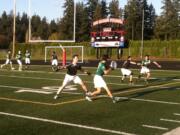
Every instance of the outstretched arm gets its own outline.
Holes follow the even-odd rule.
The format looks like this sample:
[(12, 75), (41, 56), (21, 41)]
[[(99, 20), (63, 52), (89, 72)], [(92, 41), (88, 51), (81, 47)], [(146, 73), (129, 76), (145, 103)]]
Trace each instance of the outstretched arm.
[(159, 68), (163, 67), (155, 61), (152, 63), (154, 64)]
[(137, 63), (132, 61), (130, 63), (134, 65), (137, 65)]

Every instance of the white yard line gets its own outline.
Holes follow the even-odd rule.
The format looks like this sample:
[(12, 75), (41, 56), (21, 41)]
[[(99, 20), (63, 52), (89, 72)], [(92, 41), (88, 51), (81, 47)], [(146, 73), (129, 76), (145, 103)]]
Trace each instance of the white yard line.
[(137, 88), (127, 91), (122, 91), (115, 93), (116, 95), (121, 94), (129, 93), (141, 91), (145, 89), (159, 88), (162, 87), (174, 84), (179, 84), (180, 82), (171, 82), (173, 83), (169, 83), (163, 84), (155, 85), (147, 87), (143, 88), (145, 87), (141, 88)]
[(147, 125), (142, 125), (142, 127), (150, 128), (155, 129), (162, 130), (166, 130), (166, 131), (170, 129), (162, 127), (157, 126)]
[(180, 123), (180, 121), (178, 120), (166, 119), (162, 118), (159, 120), (163, 121), (175, 123)]
[[(174, 105), (180, 105), (180, 103), (176, 102), (158, 101), (160, 100), (143, 99), (137, 98), (120, 97), (119, 97), (120, 99), (125, 100), (127, 99), (135, 101), (140, 101), (144, 102), (157, 103), (163, 104)], [(38, 89), (30, 88), (20, 87), (12, 86), (0, 85), (0, 87), (8, 88), (17, 89), (27, 90), (36, 91), (52, 92), (52, 91), (56, 92), (56, 90), (46, 89)], [(62, 93), (70, 94), (75, 95), (80, 95), (83, 93), (73, 92), (69, 92), (63, 91)], [(96, 98), (108, 97), (107, 95), (101, 95)], [(123, 93), (127, 93), (132, 91), (123, 91)], [(114, 93), (116, 96), (116, 94), (120, 94), (119, 92), (118, 93)]]
[[(55, 72), (41, 71), (34, 71), (30, 70), (28, 71), (22, 71), (22, 72), (33, 73), (41, 73), (45, 74), (43, 73), (48, 74), (58, 74), (65, 75), (66, 73), (59, 72)], [(119, 76), (115, 75), (104, 75), (104, 77), (107, 77), (114, 78), (112, 77), (117, 78), (122, 78), (122, 76), (120, 75)], [(83, 76), (87, 76), (87, 74), (83, 74), (79, 73), (78, 75)], [(21, 72), (17, 71), (10, 71), (13, 72), (21, 73)], [(152, 79), (158, 79), (156, 78), (149, 78)], [(4, 71), (8, 71), (6, 70), (1, 70)], [(139, 78), (137, 77), (132, 77), (135, 78)], [(92, 74), (92, 76), (94, 75), (96, 74)], [(118, 73), (120, 74), (122, 73)], [(142, 78), (144, 78), (143, 76)]]
[[(58, 81), (62, 81), (65, 79), (52, 79), (48, 78), (36, 77), (25, 77), (17, 76), (11, 75), (13, 76), (4, 75), (0, 75), (0, 76), (5, 77), (14, 78), (27, 79), (32, 79), (41, 80), (45, 80)], [(112, 85), (123, 86), (128, 84), (116, 83), (107, 83), (107, 84)], [(93, 81), (83, 81), (86, 83), (93, 84)], [(145, 86), (143, 85), (132, 85), (135, 86)]]
[(174, 115), (179, 116), (180, 116), (180, 114), (178, 113), (173, 113)]
[(137, 101), (141, 101), (155, 103), (165, 104), (172, 105), (180, 105), (180, 103), (176, 102), (172, 102), (162, 101), (155, 100), (143, 99), (133, 98), (129, 98), (132, 100)]
[(10, 116), (13, 117), (25, 119), (39, 121), (49, 123), (60, 125), (63, 125), (73, 127), (84, 129), (92, 130), (102, 132), (115, 134), (126, 135), (135, 135), (135, 134), (123, 132), (122, 131), (118, 131), (114, 130), (106, 129), (95, 127), (84, 125), (77, 124), (65, 122), (52, 120), (48, 119), (41, 118), (28, 116), (15, 114), (10, 113), (0, 112), (0, 115)]

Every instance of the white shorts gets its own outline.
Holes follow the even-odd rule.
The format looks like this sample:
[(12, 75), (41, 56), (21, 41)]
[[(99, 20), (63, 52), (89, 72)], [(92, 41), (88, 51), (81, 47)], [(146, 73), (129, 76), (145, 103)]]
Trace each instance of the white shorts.
[(130, 76), (132, 72), (133, 71), (128, 70), (130, 69), (121, 68), (122, 75), (124, 76), (127, 75), (125, 76)]
[(72, 81), (76, 84), (78, 84), (82, 85), (83, 82), (82, 81), (79, 76), (75, 76), (77, 75), (73, 76), (66, 74), (64, 79), (63, 84), (65, 86)]
[(149, 68), (143, 66), (141, 69), (140, 73), (143, 74), (150, 73), (150, 72)]
[(94, 78), (94, 87), (97, 88), (102, 88), (107, 89), (107, 85), (102, 76), (99, 75), (95, 75)]
[(12, 64), (12, 61), (10, 59), (6, 59), (5, 65), (6, 64), (7, 65), (8, 64)]
[(52, 65), (58, 66), (58, 61), (59, 60), (56, 59), (52, 60)]
[(20, 65), (22, 65), (22, 61), (21, 60), (17, 60), (17, 63)]
[(25, 58), (25, 64), (30, 64), (30, 58)]

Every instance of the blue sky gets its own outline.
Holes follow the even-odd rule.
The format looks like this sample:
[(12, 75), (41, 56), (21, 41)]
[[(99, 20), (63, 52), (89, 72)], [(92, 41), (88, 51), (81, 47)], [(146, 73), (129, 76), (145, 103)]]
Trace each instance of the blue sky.
[[(62, 14), (59, 14), (63, 12), (63, 9), (61, 8), (63, 1), (64, 0), (31, 0), (31, 6), (32, 4), (31, 13), (33, 14), (37, 14), (41, 16), (46, 16), (48, 19), (49, 20), (58, 18), (62, 16)], [(13, 8), (13, 0), (0, 0), (0, 13), (1, 15), (3, 11), (5, 11), (9, 13)], [(22, 15), (22, 12), (24, 12), (28, 13), (28, 0), (16, 0), (17, 2), (17, 12), (20, 12)], [(161, 0), (148, 0), (148, 3), (152, 3), (156, 10), (156, 14), (160, 16), (161, 10), (162, 5)], [(127, 0), (120, 0), (120, 7), (122, 7), (122, 9), (127, 2)], [(82, 0), (75, 0), (78, 1), (84, 1)], [(111, 1), (112, 0), (107, 0), (107, 2)]]

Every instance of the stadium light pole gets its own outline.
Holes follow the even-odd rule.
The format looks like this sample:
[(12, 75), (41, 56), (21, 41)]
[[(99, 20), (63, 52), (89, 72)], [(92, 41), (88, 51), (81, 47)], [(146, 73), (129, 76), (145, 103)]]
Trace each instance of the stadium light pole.
[(12, 57), (16, 56), (15, 55), (15, 49), (16, 35), (16, 0), (14, 0), (14, 4), (13, 17), (13, 40), (12, 53)]
[(143, 7), (142, 16), (142, 34), (141, 47), (141, 60), (143, 58), (143, 54), (144, 42), (144, 18), (145, 14), (144, 16), (145, 12)]

